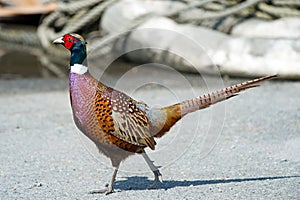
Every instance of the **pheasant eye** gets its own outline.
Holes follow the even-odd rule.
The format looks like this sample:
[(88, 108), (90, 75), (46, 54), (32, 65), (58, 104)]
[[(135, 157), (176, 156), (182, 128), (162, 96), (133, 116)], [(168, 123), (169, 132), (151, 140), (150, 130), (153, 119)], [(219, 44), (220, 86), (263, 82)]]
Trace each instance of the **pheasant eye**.
[(72, 42), (74, 41), (70, 38), (68, 38), (69, 43), (70, 42)]

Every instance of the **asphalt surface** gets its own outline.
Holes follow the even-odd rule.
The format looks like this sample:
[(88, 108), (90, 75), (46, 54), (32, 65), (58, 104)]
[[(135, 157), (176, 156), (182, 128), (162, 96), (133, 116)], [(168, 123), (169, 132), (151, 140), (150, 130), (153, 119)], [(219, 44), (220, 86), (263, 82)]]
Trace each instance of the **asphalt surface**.
[[(263, 83), (261, 87), (255, 88), (216, 106), (188, 115), (164, 137), (158, 140), (157, 151), (146, 150), (160, 168), (164, 182), (158, 184), (156, 189), (150, 190), (145, 189), (153, 179), (153, 175), (140, 155), (132, 156), (121, 165), (115, 184), (115, 193), (107, 196), (100, 194), (89, 194), (90, 191), (104, 187), (110, 179), (113, 170), (108, 159), (98, 153), (93, 146), (76, 128), (72, 120), (66, 80), (52, 79), (28, 79), (18, 80), (0, 81), (0, 103), (1, 107), (0, 124), (0, 199), (145, 199), (300, 199), (300, 82), (274, 81)], [(206, 90), (197, 77), (192, 75), (187, 78), (194, 84), (187, 86), (165, 76), (165, 82), (171, 90), (158, 86), (137, 87), (137, 80), (129, 79), (124, 87), (135, 97), (154, 106), (174, 103), (179, 99), (185, 99), (193, 96), (190, 91), (191, 87), (199, 94), (203, 94)], [(208, 82), (211, 90), (220, 88), (217, 79), (210, 77)], [(244, 81), (239, 79), (231, 79), (224, 82), (225, 86)], [(129, 91), (132, 87), (136, 88), (134, 92)]]

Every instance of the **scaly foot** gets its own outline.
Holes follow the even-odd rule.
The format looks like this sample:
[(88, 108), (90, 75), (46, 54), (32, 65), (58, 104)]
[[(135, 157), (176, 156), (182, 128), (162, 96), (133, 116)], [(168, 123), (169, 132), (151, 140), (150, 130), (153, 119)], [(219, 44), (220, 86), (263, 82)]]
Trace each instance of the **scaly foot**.
[(114, 188), (108, 187), (106, 188), (105, 188), (97, 190), (90, 191), (89, 194), (103, 194), (107, 195), (113, 193), (114, 192), (113, 189)]
[(153, 172), (155, 176), (155, 178), (152, 184), (147, 187), (147, 189), (152, 189), (156, 186), (158, 182), (163, 182), (162, 177), (162, 175), (159, 170), (157, 170), (153, 171)]

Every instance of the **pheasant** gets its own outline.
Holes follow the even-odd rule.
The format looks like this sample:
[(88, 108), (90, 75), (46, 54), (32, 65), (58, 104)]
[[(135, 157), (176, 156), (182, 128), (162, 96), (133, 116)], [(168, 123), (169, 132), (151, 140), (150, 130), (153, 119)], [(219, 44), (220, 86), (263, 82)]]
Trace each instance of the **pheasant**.
[(69, 75), (70, 98), (74, 121), (79, 130), (85, 134), (89, 139), (93, 141), (101, 153), (110, 158), (114, 171), (108, 187), (97, 192), (109, 194), (113, 192), (113, 186), (120, 163), (129, 156), (136, 153), (141, 154), (154, 174), (155, 178), (153, 182), (148, 188), (153, 188), (162, 177), (158, 167), (154, 165), (144, 150), (147, 146), (154, 151), (156, 143), (154, 138), (159, 138), (165, 135), (175, 123), (187, 114), (210, 106), (211, 105), (237, 95), (241, 91), (258, 86), (257, 83), (276, 77), (276, 75), (267, 76), (234, 85), (212, 93), (196, 97), (176, 104), (161, 108), (151, 108), (144, 103), (135, 100), (124, 93), (114, 89), (98, 81), (89, 73), (87, 63), (86, 43), (84, 38), (77, 34), (67, 34), (53, 41), (54, 44), (61, 44), (71, 52)]

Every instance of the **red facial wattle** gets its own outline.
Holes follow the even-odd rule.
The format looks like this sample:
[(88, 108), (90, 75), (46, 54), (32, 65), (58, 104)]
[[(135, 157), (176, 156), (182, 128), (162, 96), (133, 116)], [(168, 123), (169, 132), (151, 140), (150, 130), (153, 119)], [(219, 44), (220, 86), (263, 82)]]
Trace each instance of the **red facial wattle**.
[(76, 38), (69, 34), (66, 34), (63, 39), (65, 48), (69, 49), (69, 51), (72, 47), (74, 43), (78, 42), (78, 40)]

